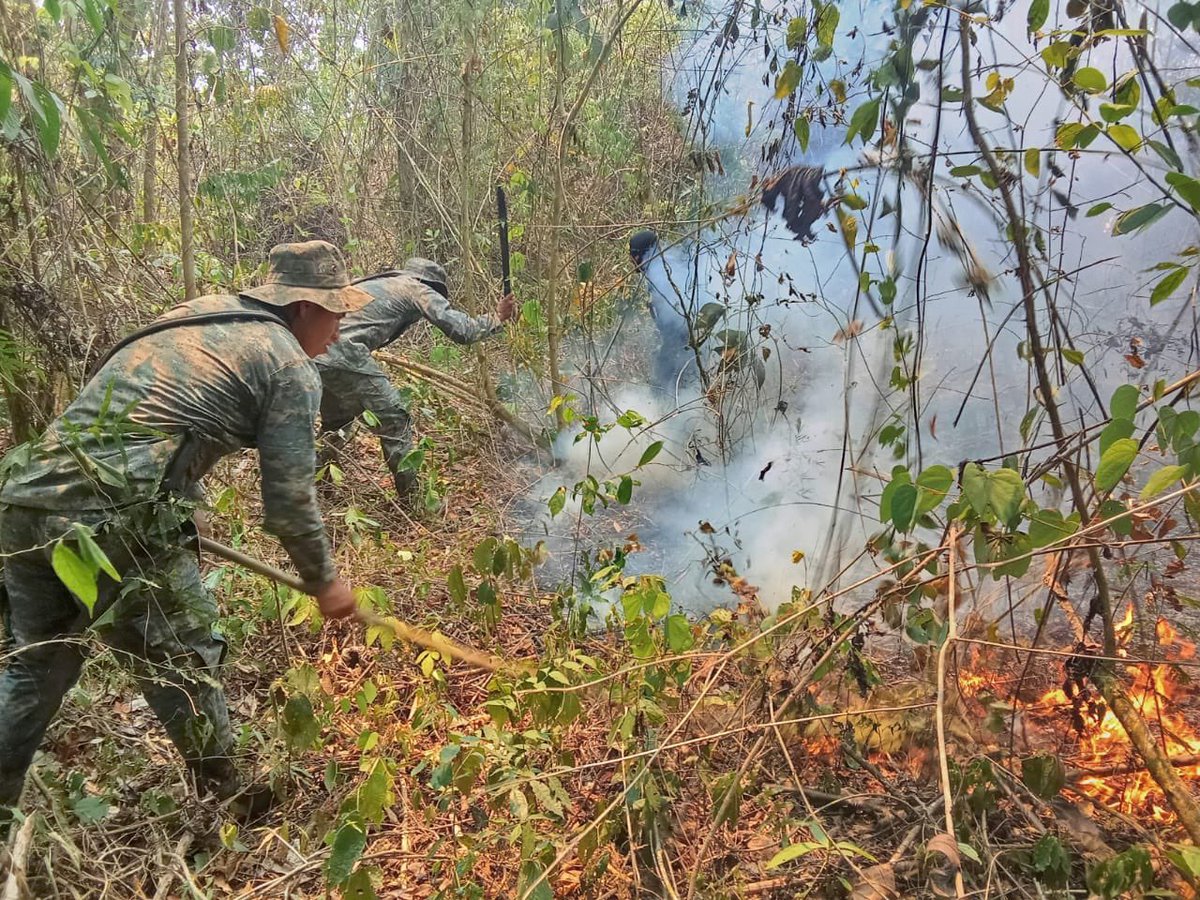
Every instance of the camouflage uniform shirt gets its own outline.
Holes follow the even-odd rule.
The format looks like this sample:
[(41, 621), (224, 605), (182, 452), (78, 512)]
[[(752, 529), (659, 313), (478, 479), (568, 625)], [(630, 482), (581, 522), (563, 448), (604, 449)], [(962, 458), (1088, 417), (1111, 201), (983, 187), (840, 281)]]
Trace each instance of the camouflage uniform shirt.
[[(266, 321), (237, 321), (173, 327), (139, 338), (117, 352), (85, 386), (74, 401), (40, 438), (13, 451), (3, 463), (8, 472), (0, 502), (29, 508), (64, 511), (118, 509), (173, 493), (198, 496), (200, 480), (220, 458), (241, 448), (256, 447), (260, 456), (265, 528), (280, 539), (304, 581), (316, 585), (332, 581), (336, 575), (313, 484), (315, 445), (313, 429), (322, 387), (318, 371), (281, 319), (278, 324)], [(173, 308), (166, 317), (241, 310), (271, 313), (274, 309), (249, 298), (213, 294)]]

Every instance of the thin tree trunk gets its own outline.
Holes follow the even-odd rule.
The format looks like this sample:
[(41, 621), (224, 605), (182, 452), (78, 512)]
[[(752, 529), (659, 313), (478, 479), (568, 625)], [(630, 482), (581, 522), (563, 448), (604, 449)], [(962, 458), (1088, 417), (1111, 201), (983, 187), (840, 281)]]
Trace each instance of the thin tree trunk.
[(168, 17), (168, 0), (160, 0), (156, 9), (156, 17), (151, 29), (153, 53), (149, 81), (152, 96), (144, 138), (144, 148), (142, 189), (142, 224), (148, 225), (158, 220), (157, 172), (156, 168), (159, 133), (159, 113), (157, 100), (153, 94), (157, 88), (165, 54), (165, 29)]
[(177, 161), (180, 216), (180, 238), (185, 300), (192, 300), (197, 294), (194, 257), (190, 144), (189, 135), (188, 97), (190, 90), (190, 78), (187, 51), (187, 18), (185, 0), (173, 0), (176, 59), (175, 85), (178, 157)]

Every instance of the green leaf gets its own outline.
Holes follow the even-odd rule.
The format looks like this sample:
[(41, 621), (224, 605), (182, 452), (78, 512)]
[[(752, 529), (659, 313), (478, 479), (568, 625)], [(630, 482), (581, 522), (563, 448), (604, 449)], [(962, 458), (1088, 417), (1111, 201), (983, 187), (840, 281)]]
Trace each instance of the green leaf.
[(911, 478), (907, 470), (902, 466), (895, 466), (892, 473), (892, 479), (885, 487), (880, 499), (880, 521), (886, 523), (892, 519), (892, 499), (901, 485), (911, 484)]
[(8, 115), (11, 107), (12, 97), (13, 82), (10, 71), (7, 65), (0, 59), (0, 123), (2, 123)]
[(335, 885), (341, 885), (349, 879), (355, 865), (361, 856), (366, 845), (366, 835), (358, 823), (348, 822), (340, 827), (334, 836), (331, 854), (326, 865), (326, 876), (329, 883)]
[(1170, 272), (1156, 283), (1150, 295), (1150, 303), (1152, 307), (1169, 298), (1182, 284), (1186, 280), (1189, 270), (1183, 267), (1179, 267)]
[(1078, 530), (1078, 523), (1071, 519), (1065, 519), (1060, 511), (1053, 509), (1040, 509), (1031, 516), (1028, 537), (1033, 549), (1038, 549), (1063, 540)]
[(545, 877), (545, 868), (541, 863), (535, 860), (527, 860), (521, 863), (518, 875), (517, 895), (525, 900), (554, 900), (554, 894), (549, 882), (549, 878)]
[(548, 506), (552, 517), (557, 516), (564, 509), (566, 501), (566, 488), (560, 485), (548, 501)]
[(1095, 476), (1096, 491), (1105, 492), (1112, 490), (1121, 480), (1128, 470), (1138, 452), (1138, 442), (1130, 438), (1124, 438), (1113, 442), (1102, 455)]
[(664, 445), (664, 441), (656, 441), (647, 447), (638, 462), (638, 467), (644, 467), (654, 460), (660, 453)]
[(1166, 174), (1165, 179), (1186, 202), (1196, 211), (1200, 211), (1200, 182), (1179, 172), (1172, 171)]
[(25, 100), (33, 117), (40, 145), (47, 157), (55, 157), (59, 144), (61, 125), (61, 118), (57, 100), (41, 83), (19, 78), (18, 82)]
[(467, 590), (461, 565), (456, 565), (450, 570), (447, 581), (447, 585), (450, 596), (453, 602), (459, 605), (465, 604), (467, 597)]
[(79, 545), (82, 559), (95, 571), (101, 571), (107, 574), (113, 581), (120, 582), (121, 577), (103, 550), (95, 541), (89, 529), (77, 522), (73, 527), (73, 532)]
[(847, 134), (844, 143), (849, 145), (856, 134), (861, 136), (864, 145), (869, 143), (875, 132), (878, 123), (880, 106), (880, 98), (867, 101), (857, 107), (851, 117)]
[(898, 531), (907, 532), (912, 525), (915, 518), (918, 499), (918, 490), (916, 486), (911, 484), (902, 484), (897, 489), (891, 499), (891, 508), (892, 520)]
[(954, 477), (953, 473), (947, 466), (935, 465), (926, 469), (919, 474), (916, 483), (921, 490), (916, 513), (918, 517), (937, 508), (945, 498), (953, 483)]
[(1062, 763), (1057, 757), (1046, 754), (1039, 754), (1022, 760), (1022, 781), (1035, 795), (1044, 800), (1051, 800), (1057, 795), (1065, 784), (1065, 770)]
[(800, 858), (818, 850), (837, 851), (841, 855), (851, 855), (860, 856), (872, 862), (876, 861), (875, 857), (865, 850), (852, 842), (844, 841), (831, 842), (827, 839), (822, 842), (813, 841), (799, 842), (785, 847), (775, 854), (766, 865), (766, 869), (773, 869)]
[(1048, 17), (1050, 7), (1049, 0), (1033, 0), (1030, 6), (1027, 16), (1027, 26), (1030, 33), (1036, 32), (1042, 28)]
[(1179, 871), (1191, 880), (1200, 879), (1200, 848), (1190, 844), (1173, 844), (1166, 854), (1168, 858)]
[(963, 165), (961, 166), (956, 166), (950, 169), (950, 174), (955, 177), (968, 177), (979, 174), (983, 171), (978, 165)]
[(475, 568), (480, 574), (486, 574), (492, 571), (493, 559), (498, 547), (498, 542), (493, 537), (487, 537), (474, 548), (472, 561)]
[(794, 123), (794, 131), (802, 152), (807, 153), (810, 140), (810, 122), (806, 117), (798, 116)]
[(319, 736), (320, 726), (315, 717), (310, 700), (304, 696), (294, 696), (289, 699), (285, 705), (282, 716), (282, 726), (290, 753), (300, 753), (311, 748)]
[(61, 5), (60, 0), (45, 0), (44, 7), (47, 12), (52, 18), (57, 23), (61, 21)]
[(354, 872), (342, 888), (341, 900), (378, 900), (378, 896), (374, 890), (370, 873), (379, 871), (374, 867), (363, 867)]
[(1115, 123), (1135, 112), (1137, 108), (1134, 104), (1120, 104), (1102, 103), (1100, 106), (1100, 113), (1105, 122)]
[(630, 501), (632, 497), (633, 485), (633, 480), (628, 476), (624, 476), (619, 483), (616, 495), (619, 503), (626, 506)]
[(1168, 9), (1167, 14), (1168, 21), (1176, 28), (1183, 31), (1191, 25), (1193, 18), (1193, 8), (1191, 4), (1186, 2), (1177, 2)]
[(789, 22), (786, 37), (786, 44), (789, 51), (795, 50), (803, 44), (807, 30), (807, 19), (803, 16), (792, 18)]
[(1040, 174), (1040, 149), (1035, 147), (1027, 149), (1024, 155), (1024, 165), (1027, 172), (1034, 178), (1038, 178)]
[(799, 85), (802, 71), (795, 61), (789, 59), (783, 70), (777, 78), (774, 95), (776, 99), (785, 100), (793, 94)]
[(1072, 57), (1076, 55), (1076, 51), (1068, 41), (1054, 41), (1042, 50), (1040, 55), (1049, 68), (1064, 68)]
[(1090, 93), (1099, 93), (1107, 89), (1107, 81), (1103, 73), (1093, 67), (1084, 67), (1076, 71), (1073, 78), (1074, 83), (1080, 90)]
[(1134, 433), (1134, 422), (1129, 419), (1115, 419), (1102, 430), (1099, 441), (1099, 450), (1101, 457), (1116, 440), (1128, 438)]
[(1142, 141), (1140, 134), (1133, 127), (1123, 124), (1113, 124), (1108, 126), (1107, 131), (1108, 136), (1119, 146), (1128, 151), (1133, 152), (1139, 147)]
[(1090, 208), (1085, 215), (1088, 217), (1094, 217), (1112, 208), (1113, 204), (1109, 202), (1103, 202), (1095, 205)]
[(816, 36), (819, 44), (825, 47), (831, 47), (835, 36), (837, 26), (840, 20), (840, 10), (832, 1), (821, 7), (816, 20)]
[(989, 509), (988, 498), (988, 480), (986, 471), (977, 463), (971, 462), (964, 466), (962, 479), (963, 491), (968, 503), (977, 516), (982, 517), (986, 515)]
[(1015, 522), (1020, 513), (1020, 508), (1025, 496), (1025, 486), (1020, 474), (1011, 469), (1003, 468), (988, 473), (988, 499), (990, 507), (1001, 523), (1008, 524)]
[(1157, 140), (1148, 140), (1147, 143), (1163, 160), (1166, 164), (1176, 170), (1181, 170), (1183, 167), (1182, 163), (1176, 152), (1167, 145)]
[(52, 553), (52, 568), (62, 582), (83, 604), (90, 615), (93, 611), (98, 596), (97, 579), (97, 570), (87, 564), (71, 547), (61, 541), (56, 544)]
[(1135, 417), (1140, 399), (1140, 394), (1136, 385), (1126, 384), (1118, 387), (1111, 396), (1109, 407), (1110, 414), (1113, 419), (1126, 419), (1132, 421)]
[(1077, 349), (1069, 347), (1064, 347), (1061, 352), (1064, 359), (1073, 365), (1080, 366), (1084, 363), (1085, 357), (1084, 353)]
[(1117, 219), (1112, 230), (1113, 235), (1129, 234), (1149, 225), (1156, 221), (1168, 212), (1172, 208), (1165, 204), (1151, 203), (1122, 213)]
[(682, 614), (673, 614), (666, 619), (666, 634), (668, 646), (672, 652), (678, 653), (690, 650), (694, 643), (694, 638), (690, 624), (686, 616)]
[(1151, 475), (1139, 496), (1140, 501), (1146, 501), (1160, 494), (1185, 476), (1187, 470), (1185, 466), (1177, 465), (1167, 465)]
[(82, 825), (95, 825), (107, 817), (110, 811), (110, 805), (106, 799), (92, 795), (85, 795), (72, 802), (72, 810)]

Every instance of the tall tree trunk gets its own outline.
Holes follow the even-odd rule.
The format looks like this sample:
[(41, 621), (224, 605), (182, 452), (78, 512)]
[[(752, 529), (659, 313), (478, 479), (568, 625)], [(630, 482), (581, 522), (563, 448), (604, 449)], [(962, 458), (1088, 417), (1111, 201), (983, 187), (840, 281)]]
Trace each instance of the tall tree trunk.
[(185, 0), (173, 0), (176, 58), (175, 88), (178, 155), (177, 163), (180, 216), (180, 232), (181, 254), (185, 294), (185, 300), (192, 300), (197, 294), (194, 256), (192, 208), (191, 166), (189, 132), (188, 99), (190, 88), (190, 77), (187, 50), (187, 20)]
[(151, 42), (153, 57), (148, 81), (151, 92), (149, 115), (144, 136), (144, 148), (142, 190), (142, 223), (147, 226), (158, 219), (157, 173), (156, 169), (159, 132), (159, 111), (156, 93), (165, 53), (165, 30), (168, 17), (168, 0), (159, 0), (151, 27)]

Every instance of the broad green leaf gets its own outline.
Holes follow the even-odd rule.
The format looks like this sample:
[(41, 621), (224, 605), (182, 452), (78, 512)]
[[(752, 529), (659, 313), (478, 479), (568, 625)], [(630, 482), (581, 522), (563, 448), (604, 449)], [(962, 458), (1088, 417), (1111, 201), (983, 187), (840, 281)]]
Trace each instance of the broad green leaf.
[(981, 174), (984, 170), (980, 167), (974, 164), (970, 165), (956, 166), (950, 169), (950, 174), (955, 177), (969, 177), (975, 175)]
[(1134, 422), (1129, 419), (1114, 419), (1101, 431), (1099, 442), (1099, 450), (1101, 457), (1116, 440), (1132, 437), (1134, 429)]
[(7, 65), (0, 61), (0, 124), (8, 116), (12, 101), (12, 97), (13, 81)]
[(810, 142), (810, 122), (805, 116), (798, 116), (794, 123), (794, 131), (798, 141), (801, 151), (806, 153)]
[(366, 834), (358, 823), (348, 822), (340, 827), (334, 837), (331, 853), (326, 865), (326, 876), (329, 883), (335, 885), (341, 885), (349, 879), (355, 865), (361, 856), (366, 845)]
[(1024, 157), (1024, 165), (1027, 172), (1036, 179), (1040, 174), (1040, 150), (1035, 147), (1026, 150)]
[(450, 570), (447, 581), (447, 585), (450, 596), (454, 603), (461, 605), (465, 604), (467, 597), (467, 591), (461, 566), (456, 565)]
[(312, 705), (306, 696), (293, 696), (286, 702), (282, 716), (282, 726), (290, 753), (298, 753), (308, 750), (316, 741), (320, 732), (320, 724), (315, 718)]
[(548, 500), (548, 504), (549, 510), (552, 516), (557, 516), (564, 509), (566, 501), (566, 487), (560, 486)]
[(1042, 50), (1040, 55), (1049, 68), (1063, 68), (1077, 52), (1068, 41), (1054, 41)]
[(776, 79), (775, 98), (783, 101), (793, 94), (799, 85), (802, 72), (800, 68), (794, 60), (788, 60), (783, 70)]
[(661, 451), (664, 445), (664, 441), (656, 441), (647, 447), (638, 462), (638, 467), (642, 467), (647, 465), (655, 459)]
[(1082, 366), (1085, 360), (1085, 356), (1083, 352), (1075, 348), (1068, 347), (1064, 347), (1061, 352), (1064, 359), (1073, 365)]
[(788, 50), (795, 50), (803, 44), (807, 30), (807, 17), (800, 16), (792, 18), (789, 22), (786, 37), (786, 42)]
[(1117, 219), (1112, 230), (1113, 235), (1129, 234), (1149, 225), (1156, 221), (1168, 212), (1172, 208), (1165, 204), (1151, 203), (1122, 213)]
[(1120, 104), (1102, 103), (1100, 106), (1100, 113), (1105, 122), (1115, 123), (1135, 112), (1137, 108), (1134, 104)]
[(1170, 272), (1156, 283), (1150, 294), (1150, 305), (1154, 306), (1170, 297), (1182, 284), (1186, 280), (1189, 270), (1183, 267), (1178, 267)]
[(1172, 171), (1166, 174), (1165, 179), (1186, 202), (1196, 211), (1200, 211), (1200, 182), (1179, 172)]
[(61, 21), (61, 5), (60, 0), (45, 0), (44, 7), (47, 12), (56, 23)]
[(1155, 140), (1148, 140), (1147, 143), (1163, 160), (1167, 165), (1176, 170), (1182, 170), (1183, 165), (1177, 153), (1167, 145), (1162, 142)]
[(1021, 505), (1025, 497), (1025, 486), (1020, 474), (1011, 469), (1003, 468), (988, 473), (988, 499), (991, 508), (1001, 523), (1009, 524), (1015, 521), (1019, 515)]
[(979, 464), (972, 462), (966, 464), (963, 469), (962, 482), (964, 494), (970, 506), (977, 516), (981, 517), (986, 516), (989, 508), (988, 498), (989, 494), (987, 473)]
[(1096, 488), (1098, 492), (1107, 492), (1116, 487), (1128, 470), (1138, 452), (1138, 442), (1130, 438), (1124, 438), (1113, 442), (1102, 455), (1095, 476)]
[(108, 801), (101, 797), (90, 795), (85, 795), (74, 801), (71, 808), (82, 825), (93, 825), (99, 823), (108, 816), (110, 809)]
[(851, 116), (848, 132), (844, 143), (850, 144), (856, 134), (861, 136), (864, 145), (869, 143), (875, 132), (878, 123), (880, 106), (880, 99), (876, 98), (868, 101), (859, 106)]
[(825, 47), (831, 47), (835, 36), (837, 26), (840, 20), (840, 11), (833, 1), (822, 6), (816, 20), (816, 36), (819, 44)]
[(1116, 388), (1110, 400), (1109, 409), (1112, 419), (1123, 419), (1134, 420), (1140, 399), (1140, 394), (1136, 386), (1129, 384), (1125, 384)]
[(1060, 511), (1052, 509), (1040, 509), (1031, 517), (1028, 534), (1030, 543), (1035, 549), (1047, 546), (1065, 539), (1078, 530), (1078, 524), (1073, 520), (1064, 518)]
[(892, 521), (897, 529), (902, 532), (907, 532), (915, 520), (918, 497), (918, 490), (916, 486), (911, 484), (904, 484), (899, 486), (891, 500)]
[(618, 502), (623, 505), (627, 505), (632, 498), (633, 482), (629, 476), (624, 476), (619, 483), (616, 494)]
[(83, 604), (90, 615), (93, 611), (98, 596), (97, 579), (97, 570), (84, 561), (70, 546), (61, 541), (56, 544), (52, 553), (52, 568), (62, 582)]
[(1089, 93), (1099, 93), (1107, 89), (1107, 81), (1103, 73), (1093, 67), (1084, 67), (1076, 71), (1072, 79), (1079, 89)]
[(694, 639), (691, 627), (685, 615), (679, 614), (673, 614), (666, 619), (666, 633), (668, 646), (672, 652), (679, 653), (691, 649), (694, 643)]
[(342, 900), (378, 900), (378, 896), (374, 889), (370, 873), (379, 871), (374, 867), (363, 867), (354, 872), (342, 888), (341, 896)]
[(1192, 880), (1200, 878), (1200, 847), (1190, 844), (1172, 844), (1170, 849), (1166, 854), (1174, 866), (1183, 874)]
[(1090, 208), (1085, 215), (1088, 217), (1094, 217), (1112, 208), (1113, 204), (1109, 202), (1103, 202), (1095, 205)]
[(1157, 496), (1184, 477), (1187, 470), (1185, 466), (1177, 465), (1168, 465), (1152, 474), (1140, 494), (1138, 499), (1145, 501)]
[(938, 507), (945, 498), (953, 483), (954, 478), (953, 473), (947, 466), (935, 465), (926, 469), (919, 474), (916, 483), (921, 490), (916, 513), (917, 517), (929, 512)]
[(1191, 4), (1186, 2), (1177, 2), (1168, 9), (1167, 14), (1168, 21), (1177, 29), (1184, 30), (1190, 26), (1193, 20), (1193, 8)]
[(1133, 152), (1141, 145), (1141, 136), (1133, 127), (1123, 124), (1113, 124), (1108, 126), (1107, 131), (1108, 136), (1123, 149)]
[(475, 569), (482, 574), (486, 574), (490, 572), (492, 568), (493, 558), (497, 549), (498, 543), (494, 538), (488, 537), (479, 543), (474, 550), (472, 559)]
[(1035, 795), (1044, 800), (1054, 799), (1065, 784), (1065, 770), (1062, 763), (1057, 757), (1046, 754), (1039, 754), (1022, 760), (1022, 781)]
[(1050, 6), (1049, 0), (1033, 0), (1030, 6), (1027, 16), (1027, 28), (1030, 33), (1036, 32), (1042, 28), (1048, 17)]
[(907, 470), (902, 466), (896, 466), (892, 473), (892, 480), (885, 486), (880, 499), (880, 521), (886, 523), (892, 519), (892, 499), (901, 485), (911, 484), (911, 478)]
[(39, 82), (32, 82), (22, 78), (17, 81), (22, 89), (22, 93), (33, 117), (40, 145), (47, 157), (54, 157), (59, 145), (61, 126), (61, 116), (56, 98)]

